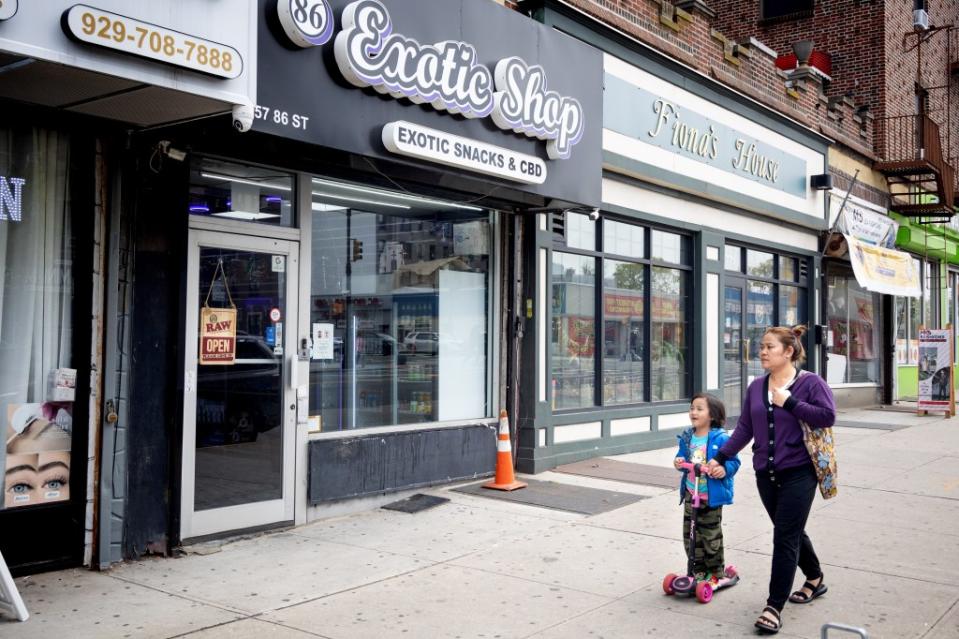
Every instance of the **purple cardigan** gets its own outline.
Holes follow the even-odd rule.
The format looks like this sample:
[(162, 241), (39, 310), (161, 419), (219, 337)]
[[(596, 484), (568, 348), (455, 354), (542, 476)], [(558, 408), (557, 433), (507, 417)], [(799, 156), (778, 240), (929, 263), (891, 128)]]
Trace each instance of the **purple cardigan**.
[[(773, 457), (776, 470), (784, 470), (811, 463), (804, 441), (799, 419), (804, 420), (811, 428), (822, 428), (834, 425), (836, 414), (832, 391), (824, 380), (814, 373), (802, 372), (789, 389), (791, 394), (783, 407), (774, 406), (775, 442)], [(749, 386), (743, 401), (743, 410), (736, 427), (729, 439), (714, 457), (721, 463), (735, 455), (753, 439), (753, 467), (756, 472), (766, 470), (769, 454), (767, 412), (766, 380), (769, 376), (765, 375), (754, 380)]]

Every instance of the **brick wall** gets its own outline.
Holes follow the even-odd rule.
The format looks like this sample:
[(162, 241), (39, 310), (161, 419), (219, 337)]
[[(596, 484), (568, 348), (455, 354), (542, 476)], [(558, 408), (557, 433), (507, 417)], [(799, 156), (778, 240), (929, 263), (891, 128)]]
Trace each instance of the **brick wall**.
[[(684, 64), (841, 143), (866, 157), (872, 156), (872, 115), (860, 113), (858, 104), (837, 94), (831, 101), (818, 75), (801, 79), (775, 67), (775, 58), (762, 37), (749, 40), (757, 34), (755, 29), (757, 0), (745, 0), (741, 2), (706, 0), (707, 7), (724, 10), (733, 17), (721, 16), (712, 17), (692, 3), (672, 2), (668, 0), (564, 0), (584, 13), (660, 51)], [(864, 0), (844, 0), (845, 3), (862, 3)], [(678, 8), (675, 4), (684, 4), (690, 12)], [(882, 10), (868, 4), (881, 16)], [(865, 68), (868, 63), (856, 61)]]
[[(706, 0), (717, 14), (712, 25), (736, 40), (754, 36), (781, 54), (791, 53), (793, 42), (804, 39), (814, 40), (816, 49), (829, 53), (832, 60), (832, 80), (825, 89), (826, 96), (836, 101), (846, 95), (859, 107), (868, 107), (876, 118), (916, 114), (916, 83), (929, 88), (930, 115), (940, 126), (944, 155), (959, 159), (959, 84), (948, 73), (947, 39), (951, 38), (951, 58), (959, 61), (959, 32), (927, 32), (922, 47), (921, 71), (918, 64), (917, 37), (905, 35), (913, 32), (913, 0), (816, 0), (812, 16), (769, 22), (760, 20), (760, 0)], [(959, 3), (954, 0), (926, 0), (931, 25), (959, 24)]]

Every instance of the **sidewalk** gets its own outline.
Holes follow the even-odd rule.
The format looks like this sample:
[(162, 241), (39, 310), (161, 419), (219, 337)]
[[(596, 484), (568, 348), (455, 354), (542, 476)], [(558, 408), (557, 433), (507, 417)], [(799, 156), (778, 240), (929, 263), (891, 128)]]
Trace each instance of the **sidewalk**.
[[(323, 521), (284, 532), (200, 548), (179, 559), (152, 558), (125, 564), (105, 573), (72, 570), (17, 579), (32, 618), (23, 624), (0, 620), (2, 639), (62, 637), (71, 639), (124, 637), (255, 638), (521, 638), (556, 639), (662, 637), (751, 637), (753, 623), (765, 601), (772, 531), (757, 497), (749, 457), (745, 454), (733, 504), (725, 513), (726, 558), (744, 575), (738, 586), (718, 592), (710, 605), (662, 595), (663, 575), (684, 570), (680, 510), (675, 490), (554, 473), (539, 474), (535, 478), (645, 495), (645, 500), (591, 517), (452, 492), (449, 486), (423, 492), (449, 497), (450, 502), (414, 515), (380, 509)], [(820, 638), (820, 624), (831, 621), (866, 627), (872, 638), (959, 639), (959, 420), (894, 411), (842, 411), (837, 429), (841, 494), (827, 503), (817, 497), (808, 529), (823, 562), (829, 593), (809, 606), (787, 605), (781, 637)], [(620, 461), (668, 466), (673, 448), (619, 456)]]

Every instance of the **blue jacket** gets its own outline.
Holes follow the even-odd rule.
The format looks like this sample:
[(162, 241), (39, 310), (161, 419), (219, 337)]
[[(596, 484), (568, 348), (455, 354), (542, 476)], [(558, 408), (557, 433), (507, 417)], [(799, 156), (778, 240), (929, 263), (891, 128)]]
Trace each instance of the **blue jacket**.
[[(715, 479), (707, 477), (708, 505), (714, 507), (733, 504), (733, 479), (741, 464), (737, 454), (726, 459), (724, 465), (727, 475), (722, 479)], [(729, 438), (728, 433), (721, 427), (714, 424), (707, 435), (707, 461), (713, 458), (722, 446)], [(694, 431), (693, 427), (689, 427), (677, 436), (679, 447), (676, 457), (682, 457), (689, 461), (689, 451)], [(680, 504), (684, 501), (687, 492), (686, 485), (687, 472), (684, 468), (679, 486), (680, 494)]]

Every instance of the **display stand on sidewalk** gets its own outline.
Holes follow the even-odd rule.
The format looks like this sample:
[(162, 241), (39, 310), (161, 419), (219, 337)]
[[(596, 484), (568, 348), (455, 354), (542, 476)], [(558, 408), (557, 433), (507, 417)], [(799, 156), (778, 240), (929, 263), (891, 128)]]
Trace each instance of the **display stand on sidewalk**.
[(25, 621), (29, 618), (29, 614), (18, 591), (15, 583), (3, 558), (2, 553), (0, 553), (0, 614), (11, 616), (21, 621)]
[(917, 369), (918, 383), (918, 391), (917, 414), (924, 415), (935, 412), (944, 412), (946, 419), (956, 415), (956, 404), (954, 382), (954, 352), (952, 338), (952, 325), (948, 323), (944, 329), (925, 329), (924, 325), (919, 326), (919, 341)]

